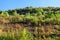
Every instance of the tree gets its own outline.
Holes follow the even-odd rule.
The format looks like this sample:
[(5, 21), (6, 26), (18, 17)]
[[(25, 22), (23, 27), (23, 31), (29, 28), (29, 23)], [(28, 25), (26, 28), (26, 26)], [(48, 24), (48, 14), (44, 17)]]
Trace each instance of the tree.
[(31, 14), (30, 13), (26, 13), (25, 17), (27, 20), (31, 19)]
[(8, 12), (2, 12), (1, 15), (5, 17), (8, 17), (9, 16)]
[(32, 21), (36, 24), (34, 25), (38, 25), (38, 22), (39, 20), (37, 16), (32, 16)]
[(18, 16), (17, 12), (15, 10), (13, 13), (14, 16)]
[(43, 9), (41, 8), (37, 8), (37, 13), (42, 12), (43, 12)]
[(25, 7), (30, 9), (34, 7), (31, 6), (29, 7)]
[(4, 16), (4, 12), (2, 11), (1, 15)]
[(8, 17), (9, 16), (8, 12), (5, 12), (5, 16)]
[(57, 11), (55, 15), (56, 16), (56, 20), (58, 23), (59, 25), (60, 23), (60, 11)]

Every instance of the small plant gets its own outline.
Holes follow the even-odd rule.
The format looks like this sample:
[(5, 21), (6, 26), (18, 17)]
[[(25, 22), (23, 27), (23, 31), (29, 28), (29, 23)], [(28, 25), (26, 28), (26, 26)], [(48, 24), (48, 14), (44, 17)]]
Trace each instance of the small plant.
[(20, 40), (32, 40), (33, 39), (33, 35), (24, 28), (20, 35)]

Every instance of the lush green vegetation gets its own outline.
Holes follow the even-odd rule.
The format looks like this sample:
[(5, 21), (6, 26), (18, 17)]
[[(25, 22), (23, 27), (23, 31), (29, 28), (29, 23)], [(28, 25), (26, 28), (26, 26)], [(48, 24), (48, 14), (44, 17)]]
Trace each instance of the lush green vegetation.
[[(13, 31), (9, 32), (11, 31), (5, 32), (4, 33), (1, 29), (0, 32), (0, 40), (43, 40), (40, 35), (40, 37), (37, 36), (39, 34), (36, 34), (36, 36), (35, 38), (32, 33), (27, 31), (25, 28), (20, 32), (16, 29), (16, 31)], [(58, 37), (59, 36), (54, 36), (52, 37), (44, 38), (44, 40), (60, 40), (60, 36)], [(37, 33), (37, 31), (35, 32)]]
[(14, 31), (10, 32), (11, 31), (6, 32), (2, 32), (2, 34), (0, 36), (0, 40), (32, 40), (33, 39), (33, 35), (29, 32), (25, 30), (27, 29), (24, 29), (20, 32), (19, 33), (17, 29), (14, 33)]
[[(0, 11), (0, 18), (2, 18), (4, 20), (8, 20), (10, 22), (21, 22), (22, 20), (22, 22), (27, 20), (27, 21), (31, 23), (31, 21), (35, 23), (37, 25), (40, 23), (45, 23), (56, 24), (60, 24), (60, 9), (58, 8), (51, 7), (43, 8), (38, 8), (26, 7), (28, 8), (18, 9), (5, 11)], [(0, 21), (1, 21), (1, 20), (0, 19)]]
[[(60, 40), (60, 36), (57, 36), (60, 35), (60, 8), (57, 7), (46, 7), (46, 8), (41, 8), (39, 7), (40, 8), (26, 7), (26, 8), (22, 8), (20, 9), (19, 8), (14, 10), (8, 10), (8, 11), (0, 11), (0, 27), (2, 25), (4, 26), (2, 28), (0, 28), (0, 31), (2, 29), (2, 32), (0, 32), (1, 35), (0, 35), (0, 40)], [(19, 24), (19, 25), (16, 25), (17, 27), (16, 27), (17, 29), (16, 29), (14, 31), (13, 30), (11, 31), (11, 30), (9, 30), (9, 29), (12, 29), (15, 28), (15, 24)], [(24, 28), (22, 31), (17, 30), (19, 29), (18, 26)], [(29, 31), (29, 27), (31, 28), (32, 31), (34, 32), (31, 32)], [(3, 31), (3, 30), (6, 30), (6, 28), (8, 29), (8, 31), (6, 32), (6, 31)], [(12, 25), (13, 28), (10, 28), (11, 26)], [(23, 26), (19, 26), (19, 25), (23, 25)], [(28, 27), (26, 31), (26, 27)], [(13, 23), (14, 25), (12, 25)], [(8, 26), (7, 28), (6, 26)], [(34, 29), (32, 30), (32, 28)], [(10, 27), (9, 26), (10, 25)], [(59, 34), (58, 33), (59, 32)], [(10, 24), (11, 24), (11, 25)], [(47, 25), (48, 25), (48, 26)], [(13, 27), (14, 26), (14, 27)], [(6, 27), (6, 28), (5, 28)], [(32, 28), (31, 28), (32, 27)], [(4, 29), (5, 28), (5, 29)], [(20, 28), (21, 29), (21, 28)], [(27, 30), (28, 30), (28, 31)], [(2, 33), (2, 34), (1, 33)], [(48, 37), (47, 37), (48, 36)]]

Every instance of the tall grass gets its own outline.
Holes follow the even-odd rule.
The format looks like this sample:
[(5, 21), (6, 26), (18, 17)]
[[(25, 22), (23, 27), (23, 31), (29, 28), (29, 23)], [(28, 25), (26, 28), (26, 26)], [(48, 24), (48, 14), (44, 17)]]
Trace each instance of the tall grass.
[(21, 32), (18, 32), (18, 30), (14, 31), (16, 32), (11, 31), (13, 32), (7, 31), (9, 32), (3, 32), (0, 36), (0, 40), (32, 40), (33, 38), (33, 36), (30, 32), (26, 31), (25, 27)]
[[(0, 30), (0, 40), (43, 40), (43, 38), (41, 36), (40, 34), (39, 36), (38, 29), (36, 26), (34, 33), (35, 33), (36, 37), (34, 36), (33, 35), (30, 31), (29, 33), (24, 27), (23, 30), (21, 32), (16, 29), (16, 31), (12, 31), (4, 32)], [(41, 35), (45, 37), (44, 40), (60, 40), (60, 35), (59, 37), (57, 36), (50, 37), (49, 35), (46, 39), (45, 35)]]

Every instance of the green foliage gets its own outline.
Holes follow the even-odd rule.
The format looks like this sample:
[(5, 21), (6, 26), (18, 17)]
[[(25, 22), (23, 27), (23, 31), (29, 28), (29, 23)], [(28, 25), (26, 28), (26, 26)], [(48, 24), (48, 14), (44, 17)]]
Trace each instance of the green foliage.
[(8, 17), (9, 17), (9, 16), (8, 12), (5, 12), (5, 16)]
[(38, 14), (39, 12), (43, 12), (43, 9), (42, 8), (38, 8), (37, 10)]
[[(2, 11), (2, 12), (0, 12), (1, 14), (0, 14), (0, 23), (8, 23), (9, 21), (11, 23), (13, 22), (13, 23), (18, 23), (19, 22), (20, 23), (20, 22), (22, 23), (25, 24), (25, 21), (26, 23), (30, 23), (30, 25), (27, 26), (30, 26), (31, 24), (34, 24), (35, 26), (38, 26), (40, 22), (42, 26), (42, 24), (48, 23), (49, 24), (51, 23), (52, 24), (56, 23), (56, 24), (60, 24), (60, 8), (51, 8), (51, 7), (48, 7), (48, 8), (34, 8), (32, 6), (25, 8), (22, 9), (11, 10), (10, 11), (8, 10), (8, 11)], [(41, 35), (38, 33), (38, 28), (36, 27), (34, 33), (35, 33), (36, 37), (33, 36), (33, 34), (27, 31), (25, 28), (20, 32), (18, 30), (15, 31), (16, 33), (8, 31), (8, 32), (5, 32), (2, 35), (0, 35), (0, 40), (33, 40), (33, 37), (35, 40), (42, 40), (42, 38), (39, 35)], [(60, 40), (60, 37), (57, 37), (57, 36), (53, 37), (53, 38), (49, 37), (47, 38), (48, 40)], [(60, 30), (60, 27), (58, 26), (53, 27), (57, 30)], [(43, 37), (44, 39), (46, 39), (45, 37), (45, 34), (44, 34), (45, 32), (44, 32), (44, 28), (42, 28), (43, 32), (42, 34), (44, 34)], [(8, 15), (12, 13), (12, 15)], [(59, 10), (58, 10), (59, 9)], [(45, 25), (44, 25), (45, 26)], [(49, 29), (50, 30), (50, 29)], [(47, 31), (47, 30), (46, 30)], [(38, 37), (39, 36), (39, 37)]]
[(39, 20), (37, 16), (32, 16), (32, 21), (36, 24), (34, 25), (38, 25), (38, 22)]
[(17, 12), (15, 10), (13, 13), (14, 16), (18, 16)]
[[(60, 24), (60, 10), (56, 10), (60, 8), (47, 7), (49, 8), (33, 8), (31, 5), (30, 7), (21, 9), (12, 10), (8, 11), (10, 10), (6, 11), (4, 11), (0, 12), (0, 14), (1, 12), (0, 17), (2, 17), (3, 20), (3, 17), (5, 21), (7, 17), (8, 19), (7, 18), (8, 21), (13, 20), (10, 22), (19, 22), (29, 20), (29, 23), (31, 21), (35, 23), (35, 25), (36, 25), (40, 24), (38, 22), (42, 23), (49, 22), (50, 24), (50, 22), (54, 24), (54, 23), (59, 24)], [(8, 15), (12, 13), (14, 15)], [(14, 16), (11, 18), (9, 17)], [(54, 10), (53, 11), (53, 9), (54, 9)], [(19, 14), (20, 14), (20, 15), (19, 16)]]
[(9, 16), (8, 12), (2, 12), (1, 15), (5, 17), (8, 17)]
[(23, 31), (22, 31), (20, 36), (21, 36), (20, 40), (32, 40), (33, 39), (33, 35), (24, 28)]
[(55, 36), (54, 38), (48, 37), (48, 40), (60, 40), (60, 37)]
[(20, 33), (20, 35), (18, 30), (14, 31), (16, 32), (11, 31), (13, 32), (7, 31), (9, 32), (3, 32), (2, 36), (1, 34), (0, 36), (0, 40), (32, 40), (33, 38), (33, 36), (30, 32), (26, 31), (25, 27)]
[(27, 20), (31, 19), (31, 17), (30, 13), (26, 13), (25, 17)]

